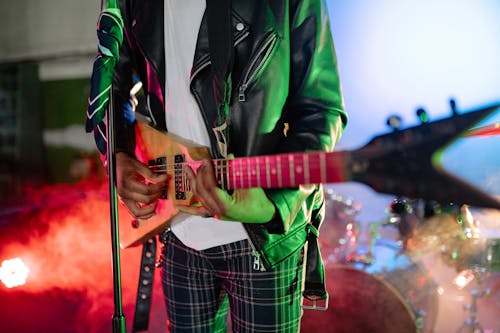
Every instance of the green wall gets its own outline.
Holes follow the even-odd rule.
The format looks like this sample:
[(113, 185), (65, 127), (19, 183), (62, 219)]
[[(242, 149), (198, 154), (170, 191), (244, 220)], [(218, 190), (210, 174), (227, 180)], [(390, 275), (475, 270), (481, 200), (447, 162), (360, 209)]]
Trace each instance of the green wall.
[[(44, 130), (63, 130), (71, 125), (81, 125), (82, 131), (81, 135), (91, 135), (84, 133), (85, 115), (90, 80), (86, 78), (84, 79), (77, 79), (46, 81), (41, 82), (43, 123)], [(70, 173), (71, 168), (77, 164), (82, 166), (82, 160), (97, 159), (97, 151), (90, 153), (74, 147), (62, 146), (49, 146), (45, 145), (45, 154), (47, 169), (47, 181), (51, 183), (68, 182), (79, 181), (79, 176)]]

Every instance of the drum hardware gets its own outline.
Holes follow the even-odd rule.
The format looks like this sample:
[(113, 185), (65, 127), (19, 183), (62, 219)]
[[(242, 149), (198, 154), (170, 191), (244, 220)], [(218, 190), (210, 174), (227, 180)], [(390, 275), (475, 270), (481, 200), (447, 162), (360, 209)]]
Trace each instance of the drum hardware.
[(469, 239), (475, 239), (480, 238), (479, 223), (473, 216), (470, 210), (468, 205), (462, 205), (460, 208), (460, 213), (457, 219), (458, 224), (461, 226), (464, 231), (465, 237)]
[(389, 218), (382, 224), (383, 226), (392, 225), (396, 227), (399, 233), (400, 239), (404, 249), (406, 250), (408, 241), (413, 237), (414, 231), (415, 228), (421, 219), (419, 215), (423, 213), (418, 212), (420, 207), (418, 206), (419, 201), (411, 202), (407, 198), (401, 197), (396, 197), (391, 203), (388, 209), (389, 211)]
[(351, 198), (337, 193), (330, 188), (325, 190), (327, 198), (333, 203), (337, 203), (343, 206), (342, 214), (346, 217), (353, 217), (359, 214), (361, 210), (361, 203), (357, 202)]
[(488, 239), (487, 242), (487, 265), (488, 271), (493, 272), (500, 272), (500, 239)]
[(351, 264), (360, 264), (364, 266), (368, 266), (373, 264), (375, 259), (371, 251), (370, 247), (366, 247), (358, 246), (355, 251), (346, 255), (342, 262), (344, 263)]
[(405, 251), (414, 251), (414, 255), (418, 251), (429, 250), (433, 251), (441, 245), (441, 237), (449, 234), (436, 229), (435, 221), (440, 219), (444, 216), (453, 216), (458, 215), (457, 208), (453, 203), (441, 204), (433, 200), (415, 199), (410, 199), (402, 196), (394, 198), (388, 208), (388, 217), (386, 221), (382, 223), (382, 227), (391, 226), (397, 228), (399, 235), (399, 240), (403, 246)]
[(382, 224), (378, 223), (369, 223), (368, 226), (368, 232), (365, 231), (366, 227), (362, 228), (358, 234), (357, 242), (354, 247), (351, 247), (350, 251), (345, 254), (342, 258), (341, 263), (346, 264), (351, 264), (358, 268), (363, 269), (373, 264), (374, 264), (375, 258), (373, 254), (373, 251), (376, 241), (381, 238), (377, 228)]
[(464, 239), (458, 238), (450, 245), (446, 246), (442, 246), (441, 250), (446, 262), (456, 269), (457, 273), (468, 269), (475, 271), (487, 270), (488, 266), (487, 250), (486, 240), (479, 238), (466, 238)]
[(325, 192), (326, 201), (325, 214), (325, 219), (321, 226), (320, 233), (320, 243), (325, 260), (325, 264), (344, 262), (349, 253), (353, 253), (358, 242), (358, 237), (360, 225), (356, 218), (359, 213), (361, 208), (361, 204), (346, 196), (340, 195), (328, 187)]
[(469, 316), (466, 319), (463, 325), (457, 331), (457, 333), (485, 333), (484, 329), (479, 322), (478, 317), (479, 306), (478, 308), (478, 301), (481, 297), (490, 295), (491, 291), (488, 289), (482, 291), (482, 284), (484, 269), (474, 269), (472, 271), (477, 282), (477, 289), (470, 290), (471, 303), (464, 306), (464, 310), (468, 312)]
[(456, 270), (460, 272), (454, 280), (454, 284), (461, 289), (471, 282), (476, 280), (476, 288), (470, 291), (470, 303), (464, 306), (464, 310), (469, 314), (463, 325), (458, 329), (457, 333), (484, 333), (485, 331), (478, 319), (479, 308), (478, 303), (479, 299), (492, 293), (490, 289), (483, 289), (483, 280), (485, 275), (493, 272), (500, 271), (500, 241), (497, 239), (491, 239), (482, 237), (480, 227), (480, 222), (475, 219), (467, 205), (460, 206), (460, 212), (456, 218), (456, 225), (460, 226), (461, 233), (455, 233), (454, 237), (442, 244), (441, 251), (443, 256)]
[[(346, 228), (357, 213), (349, 215), (351, 209), (341, 197), (336, 199), (334, 194), (334, 205), (345, 205), (341, 210), (342, 232), (338, 238), (337, 248), (342, 248), (342, 253), (336, 253), (337, 259), (326, 266), (327, 286), (334, 289), (329, 291), (333, 305), (327, 312), (332, 325), (338, 327), (338, 332), (397, 332), (442, 333), (435, 331), (437, 316), (439, 286), (429, 270), (419, 264), (418, 252), (432, 254), (434, 258), (445, 258), (444, 263), (462, 274), (469, 272), (473, 277), (468, 279), (470, 284), (474, 283), (474, 289), (462, 297), (460, 309), (464, 303), (471, 303), (463, 307), (468, 313), (459, 333), (491, 333), (492, 331), (483, 329), (481, 324), (487, 324), (479, 311), (482, 297), (490, 295), (490, 290), (483, 290), (482, 278), (490, 272), (500, 272), (500, 239), (488, 239), (482, 236), (479, 227), (479, 222), (474, 219), (467, 206), (459, 206), (451, 203), (443, 205), (421, 199), (411, 200), (398, 196), (391, 205), (389, 217), (382, 222), (369, 224), (370, 236), (368, 242), (362, 229), (367, 227), (356, 222)], [(397, 318), (388, 314), (391, 310), (368, 310), (369, 306), (385, 308), (385, 303), (395, 302), (388, 299), (391, 293), (396, 294), (411, 316), (411, 326), (404, 329), (384, 328), (389, 318), (408, 324), (405, 319)], [(313, 327), (313, 322), (326, 320), (313, 317), (305, 320), (305, 325)], [(461, 320), (448, 332), (452, 332), (461, 325)], [(376, 287), (380, 280), (385, 286)], [(355, 236), (349, 242), (347, 235)], [(379, 289), (390, 288), (382, 293)], [(400, 224), (405, 224), (405, 228), (400, 228)], [(371, 327), (371, 321), (377, 324)], [(355, 284), (352, 289), (348, 284)], [(423, 285), (416, 281), (424, 281)], [(371, 283), (375, 287), (368, 287)]]

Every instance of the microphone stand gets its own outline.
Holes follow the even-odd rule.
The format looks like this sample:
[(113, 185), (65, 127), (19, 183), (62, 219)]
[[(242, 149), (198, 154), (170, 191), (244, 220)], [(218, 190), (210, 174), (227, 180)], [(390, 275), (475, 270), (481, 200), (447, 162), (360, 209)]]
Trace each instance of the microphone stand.
[(125, 319), (122, 306), (122, 291), (121, 286), (120, 263), (119, 225), (118, 224), (118, 205), (116, 185), (116, 169), (115, 165), (116, 161), (115, 150), (114, 116), (113, 97), (113, 90), (111, 87), (107, 117), (107, 163), (109, 179), (110, 218), (112, 247), (113, 290), (114, 292), (114, 312), (112, 320), (112, 333), (126, 333), (126, 328)]
[[(114, 115), (113, 96), (113, 88), (111, 85), (109, 96), (109, 100), (108, 111), (106, 115), (107, 119), (107, 155), (106, 160), (109, 179), (110, 224), (111, 234), (113, 287), (114, 303), (114, 311), (112, 319), (112, 333), (126, 333), (126, 324), (122, 306), (122, 290), (121, 285), (120, 262), (119, 226), (118, 221), (118, 204), (116, 172), (115, 137)], [(108, 8), (118, 8), (117, 0), (101, 0), (101, 12)]]

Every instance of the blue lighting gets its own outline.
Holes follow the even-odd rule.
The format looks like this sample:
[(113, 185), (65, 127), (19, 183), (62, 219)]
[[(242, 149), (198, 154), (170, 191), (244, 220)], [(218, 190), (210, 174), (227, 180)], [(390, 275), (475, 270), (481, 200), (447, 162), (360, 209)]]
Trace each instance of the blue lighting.
[[(403, 118), (402, 129), (420, 123), (415, 111), (421, 107), (426, 110), (431, 121), (451, 116), (450, 97), (456, 100), (458, 113), (465, 112), (500, 101), (500, 1), (496, 0), (388, 0), (366, 1), (357, 0), (341, 1), (328, 0), (333, 34), (335, 40), (346, 107), (350, 117), (350, 122), (336, 150), (351, 150), (362, 146), (374, 136), (388, 132), (386, 118), (392, 114), (398, 114)], [(493, 193), (500, 194), (500, 138), (500, 134), (495, 136), (462, 139), (442, 156), (445, 168)], [(489, 123), (500, 122), (500, 110), (495, 117), (488, 119)]]
[(358, 0), (340, 1), (328, 0), (333, 33), (335, 40), (346, 105), (351, 120), (339, 146), (352, 148), (364, 145), (373, 135), (387, 132), (385, 122), (387, 115), (398, 113), (403, 117), (403, 128), (419, 123), (415, 112), (418, 107), (424, 107), (429, 113), (430, 121), (450, 115), (448, 99), (456, 98), (458, 111), (465, 111), (500, 100), (500, 1), (496, 0), (387, 0), (365, 1)]

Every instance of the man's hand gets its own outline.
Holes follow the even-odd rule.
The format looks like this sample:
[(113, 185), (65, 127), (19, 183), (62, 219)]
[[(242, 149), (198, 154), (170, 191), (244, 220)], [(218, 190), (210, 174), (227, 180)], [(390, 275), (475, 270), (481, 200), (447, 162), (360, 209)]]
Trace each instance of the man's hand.
[(264, 223), (270, 221), (274, 216), (276, 212), (276, 208), (272, 202), (261, 188), (243, 189), (235, 190), (231, 196), (225, 191), (217, 187), (216, 179), (212, 162), (204, 159), (201, 166), (196, 170), (196, 175), (190, 167), (185, 170), (193, 192), (202, 206), (177, 206), (176, 208), (180, 211), (190, 214), (202, 216), (213, 216), (223, 220), (237, 221), (247, 223)]
[(146, 219), (152, 217), (155, 213), (157, 201), (166, 185), (167, 179), (167, 175), (154, 173), (145, 165), (136, 159), (124, 153), (116, 153), (117, 188), (118, 194), (125, 205), (133, 216), (137, 218)]

